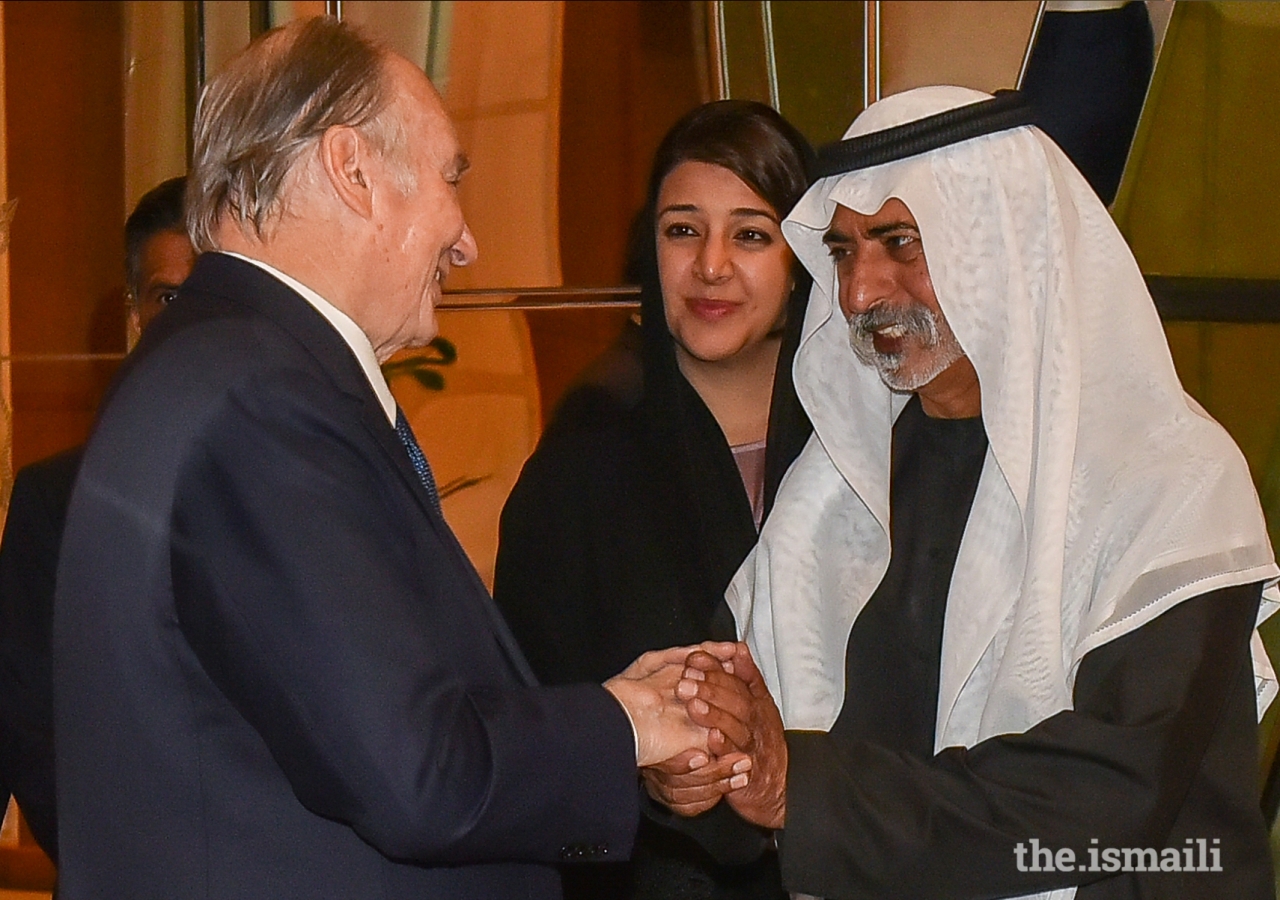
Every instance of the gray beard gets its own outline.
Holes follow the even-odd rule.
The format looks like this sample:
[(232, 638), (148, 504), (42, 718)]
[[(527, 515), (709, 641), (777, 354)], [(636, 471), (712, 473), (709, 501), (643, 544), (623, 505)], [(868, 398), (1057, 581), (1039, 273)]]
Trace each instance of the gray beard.
[[(947, 323), (926, 306), (914, 303), (904, 309), (882, 304), (849, 319), (849, 340), (854, 353), (862, 363), (875, 369), (886, 386), (895, 391), (910, 392), (917, 390), (930, 382), (965, 354)], [(901, 339), (909, 351), (890, 354), (879, 353), (874, 346), (873, 335), (875, 331), (891, 325), (898, 325), (905, 329)], [(927, 356), (923, 365), (904, 371), (903, 366), (911, 357)], [(914, 343), (915, 353), (910, 352)]]

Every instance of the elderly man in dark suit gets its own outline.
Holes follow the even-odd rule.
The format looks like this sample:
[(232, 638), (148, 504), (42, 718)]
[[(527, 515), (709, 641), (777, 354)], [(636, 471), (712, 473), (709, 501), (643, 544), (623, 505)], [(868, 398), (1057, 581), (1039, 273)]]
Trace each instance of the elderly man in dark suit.
[(540, 688), (441, 513), (430, 469), (377, 367), (399, 348), (425, 344), (436, 334), (434, 307), (447, 272), (477, 254), (455, 193), (467, 163), (435, 90), (420, 70), (330, 19), (311, 19), (264, 35), (210, 83), (200, 103), (187, 202), (187, 228), (202, 255), (176, 302), (157, 319), (114, 386), (89, 444), (68, 515), (55, 614), (55, 685), (62, 897), (553, 898), (560, 892), (554, 862), (626, 856), (638, 819), (637, 768), (707, 743), (674, 695), (684, 651), (651, 653), (605, 684)]

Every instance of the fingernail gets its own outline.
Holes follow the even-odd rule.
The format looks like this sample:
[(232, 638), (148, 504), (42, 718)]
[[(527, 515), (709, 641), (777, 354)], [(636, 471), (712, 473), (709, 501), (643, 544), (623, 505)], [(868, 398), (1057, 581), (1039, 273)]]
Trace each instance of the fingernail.
[[(689, 766), (691, 771), (700, 768), (708, 763), (707, 757), (700, 755), (696, 755), (689, 760)], [(735, 765), (734, 771), (738, 771)]]
[(748, 775), (744, 774), (739, 774), (731, 777), (729, 781), (730, 787), (736, 790), (746, 787), (749, 781)]
[(732, 767), (732, 771), (735, 773), (744, 773), (750, 770), (752, 766), (751, 758), (745, 758), (736, 762)]
[(697, 690), (697, 685), (689, 681), (681, 680), (677, 685), (675, 691), (677, 697), (683, 700), (687, 700), (696, 696)]
[(705, 681), (705, 673), (698, 669), (690, 667), (686, 667), (683, 674), (683, 678), (699, 681)]
[(709, 711), (709, 706), (705, 701), (698, 699), (693, 699), (690, 703), (690, 709), (700, 715), (706, 715)]

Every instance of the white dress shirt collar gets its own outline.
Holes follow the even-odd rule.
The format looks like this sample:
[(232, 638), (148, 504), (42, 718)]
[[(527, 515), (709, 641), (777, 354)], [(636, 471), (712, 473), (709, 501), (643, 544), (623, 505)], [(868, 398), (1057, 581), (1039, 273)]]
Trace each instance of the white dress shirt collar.
[(301, 295), (333, 326), (353, 352), (390, 423), (394, 426), (396, 418), (396, 402), (383, 375), (369, 338), (352, 319), (313, 290), (285, 273), (262, 261), (232, 251), (218, 251), (254, 265), (271, 275)]

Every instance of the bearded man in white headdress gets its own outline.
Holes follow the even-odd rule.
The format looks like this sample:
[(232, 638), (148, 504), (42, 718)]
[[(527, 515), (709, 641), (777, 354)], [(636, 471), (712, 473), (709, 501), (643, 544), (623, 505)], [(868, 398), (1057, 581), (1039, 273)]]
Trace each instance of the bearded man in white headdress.
[[(1060, 149), (1034, 126), (1020, 97), (933, 86), (890, 97), (861, 114), (843, 141), (820, 154), (820, 178), (782, 226), (789, 242), (816, 279), (794, 370), (815, 435), (787, 475), (759, 542), (729, 590), (744, 643), (728, 674), (712, 658), (694, 658), (679, 689), (696, 720), (719, 729), (723, 757), (690, 774), (649, 782), (679, 812), (706, 807), (720, 790), (741, 816), (776, 831), (786, 887), (799, 894), (831, 898), (1273, 898), (1266, 829), (1259, 809), (1256, 721), (1275, 684), (1254, 627), (1277, 603), (1277, 569), (1245, 461), (1227, 434), (1181, 388), (1143, 276), (1106, 210)], [(750, 755), (749, 784), (735, 791), (718, 767), (742, 759), (731, 750)]]

